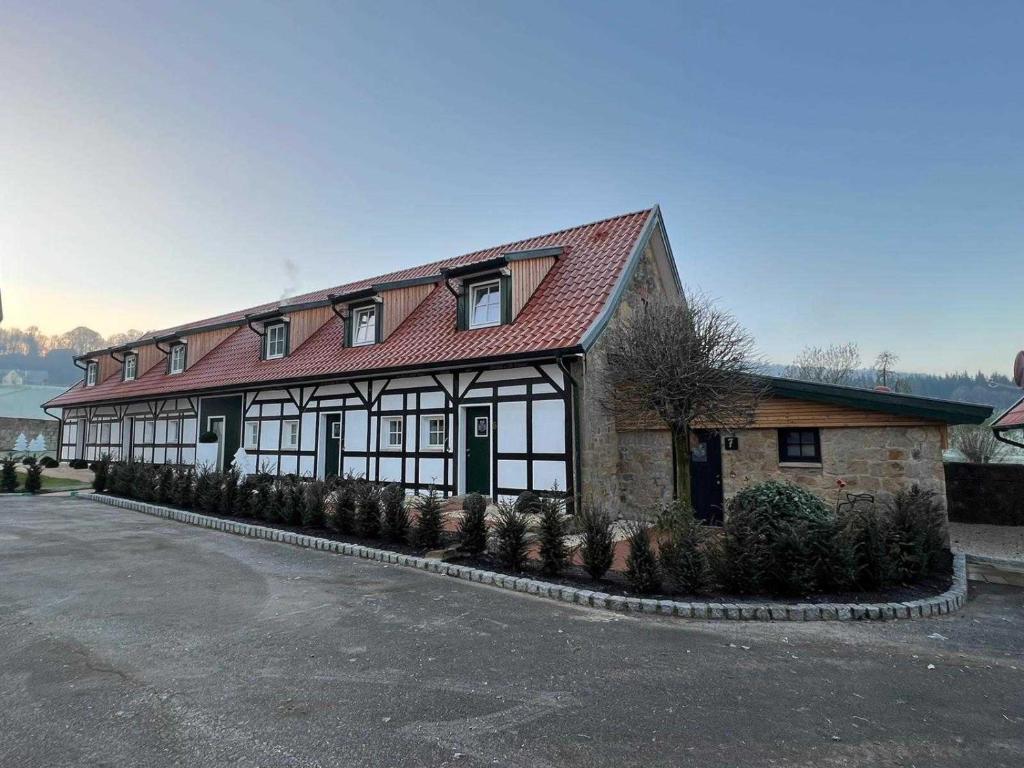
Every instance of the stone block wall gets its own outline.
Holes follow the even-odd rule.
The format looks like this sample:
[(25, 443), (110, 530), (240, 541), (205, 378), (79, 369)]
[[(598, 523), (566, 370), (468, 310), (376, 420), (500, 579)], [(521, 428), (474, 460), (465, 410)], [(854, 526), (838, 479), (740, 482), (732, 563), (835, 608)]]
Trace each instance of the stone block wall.
[(836, 498), (837, 480), (842, 479), (848, 484), (843, 492), (870, 493), (881, 501), (914, 484), (937, 492), (945, 499), (945, 482), (942, 457), (943, 433), (941, 425), (905, 427), (900, 426), (824, 428), (820, 429), (822, 461), (820, 466), (779, 464), (777, 429), (750, 429), (737, 431), (739, 450), (723, 452), (723, 487), (726, 500), (743, 488), (754, 483), (770, 479), (786, 480), (810, 489), (830, 501)]
[(618, 513), (631, 518), (652, 520), (659, 508), (673, 498), (673, 457), (670, 433), (666, 430), (621, 431), (618, 436), (619, 453), (617, 470), (618, 488)]
[(35, 419), (0, 417), (0, 454), (5, 454), (11, 451), (19, 434), (24, 433), (28, 442), (39, 434), (43, 434), (46, 441), (47, 452), (52, 455), (56, 455), (58, 436), (58, 422), (54, 419)]

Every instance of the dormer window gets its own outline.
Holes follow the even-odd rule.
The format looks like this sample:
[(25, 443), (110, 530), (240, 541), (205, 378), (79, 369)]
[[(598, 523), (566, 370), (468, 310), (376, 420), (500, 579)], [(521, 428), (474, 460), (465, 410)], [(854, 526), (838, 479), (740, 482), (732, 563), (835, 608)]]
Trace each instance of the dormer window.
[(123, 368), (123, 381), (134, 381), (137, 377), (138, 359), (136, 354), (127, 354), (124, 359)]
[(86, 371), (86, 386), (90, 387), (95, 385), (97, 381), (98, 371), (98, 363), (93, 361), (87, 362)]
[(352, 345), (357, 346), (373, 344), (377, 339), (377, 309), (376, 304), (360, 307), (351, 310), (351, 320), (353, 329), (352, 338)]
[(169, 374), (179, 374), (184, 372), (186, 365), (186, 357), (187, 351), (185, 345), (180, 343), (171, 347), (169, 358)]
[(285, 357), (287, 353), (288, 331), (288, 326), (284, 323), (278, 323), (266, 327), (265, 336), (265, 359), (276, 359)]
[(498, 279), (476, 284), (470, 286), (470, 309), (469, 328), (480, 328), (500, 325), (502, 321), (501, 302), (501, 285)]

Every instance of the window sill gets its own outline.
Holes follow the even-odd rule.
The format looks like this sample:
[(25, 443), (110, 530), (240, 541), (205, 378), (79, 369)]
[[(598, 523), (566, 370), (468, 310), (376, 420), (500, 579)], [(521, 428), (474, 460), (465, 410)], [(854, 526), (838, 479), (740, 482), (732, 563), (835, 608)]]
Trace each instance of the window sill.
[(779, 462), (779, 466), (785, 468), (822, 468), (823, 464), (820, 462)]

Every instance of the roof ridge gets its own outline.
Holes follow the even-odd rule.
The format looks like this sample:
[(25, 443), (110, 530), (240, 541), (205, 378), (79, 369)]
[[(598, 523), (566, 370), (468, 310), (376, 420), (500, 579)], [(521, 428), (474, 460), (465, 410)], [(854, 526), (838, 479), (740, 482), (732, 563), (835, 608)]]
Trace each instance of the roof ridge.
[[(199, 331), (206, 326), (221, 322), (231, 322), (230, 317), (238, 314), (237, 322), (244, 322), (243, 315), (257, 311), (295, 303), (301, 304), (306, 302), (296, 300), (316, 294), (329, 294), (355, 284), (366, 283), (372, 285), (378, 282), (387, 282), (382, 278), (399, 279), (391, 276), (408, 271), (435, 267), (439, 269), (441, 265), (472, 257), (491, 250), (504, 248), (528, 241), (563, 235), (583, 229), (642, 214), (648, 214), (655, 209), (656, 204), (645, 208), (610, 216), (597, 220), (537, 235), (532, 235), (516, 240), (481, 248), (449, 257), (405, 267), (381, 274), (352, 280), (342, 284), (316, 289), (273, 301), (265, 302), (242, 309), (225, 312), (195, 321), (188, 321), (172, 326), (148, 332), (130, 343), (150, 342), (163, 335), (184, 330), (192, 330)], [(315, 299), (305, 299), (311, 303)]]

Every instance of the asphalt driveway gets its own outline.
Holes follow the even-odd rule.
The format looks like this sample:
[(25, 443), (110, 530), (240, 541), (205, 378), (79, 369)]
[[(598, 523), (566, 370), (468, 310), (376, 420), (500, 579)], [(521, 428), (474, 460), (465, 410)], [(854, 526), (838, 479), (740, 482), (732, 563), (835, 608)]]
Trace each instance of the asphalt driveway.
[(1024, 590), (985, 586), (957, 616), (883, 624), (731, 624), (617, 616), (411, 570), (199, 529), (73, 498), (0, 498), (0, 766), (35, 766), (589, 766), (1020, 766), (1024, 761)]

